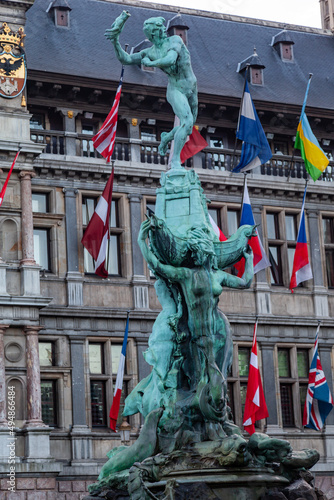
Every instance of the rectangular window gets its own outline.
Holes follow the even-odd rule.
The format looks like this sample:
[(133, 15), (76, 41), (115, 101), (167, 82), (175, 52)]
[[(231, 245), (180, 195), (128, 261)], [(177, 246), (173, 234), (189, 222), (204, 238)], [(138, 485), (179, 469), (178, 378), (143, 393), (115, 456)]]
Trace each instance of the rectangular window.
[(251, 84), (256, 85), (263, 85), (263, 69), (261, 68), (251, 67), (250, 77), (251, 83)]
[(43, 228), (34, 228), (33, 232), (34, 250), (34, 258), (37, 264), (43, 269), (47, 271), (51, 271), (50, 256), (50, 230)]
[(330, 217), (323, 217), (322, 220), (323, 238), (325, 249), (325, 260), (326, 270), (327, 284), (328, 288), (334, 288), (334, 219)]
[(101, 381), (91, 380), (90, 386), (91, 388), (91, 402), (92, 422), (92, 426), (101, 427), (106, 426), (106, 402), (105, 385), (105, 381)]
[(280, 386), (280, 395), (282, 422), (283, 427), (295, 427), (302, 428), (302, 424), (304, 408), (308, 383), (309, 365), (309, 349), (305, 348), (298, 348), (294, 346), (290, 348), (279, 348), (277, 351), (278, 367), (278, 371)]
[(244, 415), (244, 409), (246, 398), (248, 380), (249, 366), (251, 350), (251, 346), (239, 345), (234, 345), (233, 354), (232, 372), (228, 378), (228, 389), (229, 405), (231, 409), (235, 423), (241, 428), (243, 428), (242, 424)]
[(239, 210), (227, 209), (227, 218), (228, 232), (228, 236), (230, 236), (236, 232), (239, 226), (240, 220), (240, 212)]
[[(111, 344), (111, 358), (112, 374), (117, 374), (119, 365), (122, 347), (122, 344)], [(126, 374), (126, 363), (124, 369), (125, 369), (124, 373)]]
[(38, 213), (45, 213), (49, 212), (49, 197), (48, 193), (41, 193), (33, 192), (32, 195), (32, 211)]
[(42, 419), (45, 424), (53, 427), (57, 426), (57, 415), (56, 400), (57, 402), (56, 393), (56, 380), (41, 380), (41, 393), (42, 415)]
[[(110, 239), (108, 240), (106, 256), (106, 268), (109, 275), (120, 275), (120, 235), (118, 213), (118, 205), (117, 200), (112, 200), (110, 219)], [(97, 198), (93, 198), (83, 197), (82, 204), (83, 232), (85, 230), (94, 212), (97, 205)], [(95, 273), (95, 263), (92, 257), (85, 248), (84, 250), (84, 267), (85, 273)]]
[(90, 343), (89, 346), (89, 369), (91, 374), (100, 374), (104, 373), (103, 350), (103, 344), (101, 343)]
[(266, 213), (266, 229), (268, 244), (268, 255), (271, 266), (269, 270), (272, 285), (285, 286), (289, 286), (292, 272), (298, 229), (298, 214), (282, 210), (276, 212), (267, 210)]
[(54, 342), (48, 342), (40, 341), (39, 344), (39, 354), (40, 366), (45, 367), (54, 366), (55, 364), (55, 347)]

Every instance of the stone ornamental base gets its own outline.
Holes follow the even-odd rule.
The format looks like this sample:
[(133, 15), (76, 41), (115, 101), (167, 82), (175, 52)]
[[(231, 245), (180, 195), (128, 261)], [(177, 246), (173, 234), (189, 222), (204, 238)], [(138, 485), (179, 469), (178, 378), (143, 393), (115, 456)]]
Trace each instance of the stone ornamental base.
[(268, 473), (268, 469), (255, 469), (244, 472), (237, 470), (217, 470), (182, 471), (179, 473), (175, 472), (167, 477), (162, 481), (155, 483), (144, 483), (147, 490), (146, 494), (134, 492), (131, 497), (126, 490), (114, 490), (104, 491), (98, 496), (85, 496), (83, 500), (96, 500), (103, 498), (107, 500), (148, 500), (154, 498), (161, 500), (331, 500), (321, 490), (314, 486), (313, 476), (307, 471), (305, 478), (301, 478), (290, 484), (288, 480), (279, 475)]

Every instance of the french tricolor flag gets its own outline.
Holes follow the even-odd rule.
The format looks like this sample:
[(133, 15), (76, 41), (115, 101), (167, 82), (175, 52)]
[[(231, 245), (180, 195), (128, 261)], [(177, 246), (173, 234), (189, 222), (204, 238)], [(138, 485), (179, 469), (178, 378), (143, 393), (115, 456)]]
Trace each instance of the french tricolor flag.
[(297, 287), (301, 282), (306, 281), (313, 278), (311, 266), (309, 260), (307, 244), (305, 222), (305, 217), (304, 210), (307, 186), (306, 184), (305, 188), (302, 206), (296, 247), (294, 257), (292, 274), (289, 288), (293, 294), (293, 289)]
[(108, 241), (110, 237), (110, 216), (112, 197), (114, 174), (114, 170), (113, 168), (111, 174), (97, 205), (93, 215), (91, 218), (81, 241), (83, 245), (91, 255), (95, 262), (95, 274), (106, 279), (108, 272), (105, 266)]
[(217, 225), (214, 220), (209, 213), (209, 219), (212, 227), (216, 235), (218, 236), (220, 242), (224, 241), (228, 240), (227, 239), (223, 232), (221, 230)]
[(120, 359), (118, 369), (115, 387), (113, 400), (109, 415), (110, 421), (110, 428), (116, 432), (116, 425), (118, 417), (120, 406), (123, 381), (125, 366), (125, 362), (127, 342), (129, 325), (129, 313), (128, 313), (126, 326)]
[[(253, 256), (254, 274), (270, 266), (269, 260), (265, 252), (256, 228), (256, 236), (254, 236), (249, 240), (249, 244), (253, 251)], [(247, 185), (247, 181), (245, 179), (244, 189), (243, 202), (240, 222), (239, 227), (246, 225), (255, 225), (255, 222), (250, 202)], [(245, 269), (245, 260), (243, 257), (235, 266), (238, 271), (238, 275), (240, 278), (243, 274)]]

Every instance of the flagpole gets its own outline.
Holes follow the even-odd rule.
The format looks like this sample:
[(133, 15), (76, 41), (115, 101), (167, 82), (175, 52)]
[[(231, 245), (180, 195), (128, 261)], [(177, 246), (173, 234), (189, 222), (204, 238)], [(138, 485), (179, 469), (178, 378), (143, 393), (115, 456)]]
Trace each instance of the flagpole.
[[(107, 247), (107, 254), (106, 267), (108, 273), (109, 262), (110, 246), (110, 229), (111, 225), (112, 207), (112, 199), (111, 202), (109, 218), (109, 235)], [(114, 170), (114, 166), (115, 160), (111, 160), (112, 165), (112, 169), (110, 175), (112, 175)]]
[[(305, 111), (307, 99), (308, 97), (309, 89), (312, 77), (313, 77), (313, 73), (309, 73), (309, 77), (308, 80), (305, 94), (299, 121), (299, 123)], [(291, 158), (289, 170), (288, 175), (287, 182), (289, 182), (291, 176), (291, 172), (295, 155), (295, 149), (294, 147), (292, 158)]]
[[(248, 78), (249, 70), (250, 65), (248, 64), (247, 63), (246, 68), (244, 82), (243, 90), (240, 107), (239, 112), (236, 134), (237, 134), (239, 128), (241, 113), (243, 103), (244, 99), (245, 90), (246, 84)], [(235, 155), (236, 151), (237, 141), (238, 140), (237, 135), (236, 136), (235, 141), (234, 148), (231, 165), (231, 170), (233, 170), (234, 166)]]

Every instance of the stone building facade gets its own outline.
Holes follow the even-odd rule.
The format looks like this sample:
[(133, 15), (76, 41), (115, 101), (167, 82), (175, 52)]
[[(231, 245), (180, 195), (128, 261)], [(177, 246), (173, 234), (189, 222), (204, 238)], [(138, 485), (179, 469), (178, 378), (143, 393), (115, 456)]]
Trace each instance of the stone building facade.
[[(13, 32), (24, 26), (28, 74), (26, 88), (17, 98), (0, 97), (0, 182), (2, 186), (18, 148), (22, 149), (12, 174), (0, 214), (0, 499), (79, 499), (96, 477), (109, 449), (122, 443), (120, 434), (111, 432), (107, 424), (128, 309), (131, 315), (123, 394), (127, 394), (151, 370), (142, 357), (159, 308), (152, 277), (137, 247), (138, 230), (148, 208), (154, 210), (155, 196), (161, 174), (168, 168), (168, 159), (160, 156), (157, 149), (161, 132), (172, 126), (174, 118), (165, 96), (165, 75), (142, 67), (126, 67), (114, 156), (115, 172), (107, 280), (93, 275), (93, 264), (81, 245), (81, 237), (111, 171), (93, 149), (91, 139), (111, 108), (121, 68), (102, 32), (125, 7), (132, 13), (121, 39), (135, 52), (145, 45), (141, 25), (146, 18), (162, 14), (169, 23), (167, 32), (179, 34), (188, 44), (199, 85), (199, 113), (197, 124), (209, 147), (186, 164), (199, 173), (211, 214), (227, 236), (238, 227), (244, 176), (231, 173), (235, 133), (243, 85), (245, 61), (250, 62), (250, 91), (273, 152), (273, 160), (247, 176), (253, 212), (272, 267), (257, 274), (250, 291), (223, 290), (220, 308), (226, 313), (234, 331), (234, 359), (229, 385), (231, 406), (237, 423), (241, 426), (248, 365), (255, 316), (259, 317), (258, 344), (269, 418), (259, 426), (269, 434), (289, 439), (294, 448), (316, 447), (322, 458), (315, 468), (316, 479), (333, 499), (332, 474), (334, 458), (334, 411), (320, 433), (302, 428), (302, 410), (316, 328), (321, 319), (320, 358), (330, 386), (333, 390), (334, 238), (333, 182), (334, 116), (333, 89), (334, 71), (327, 61), (334, 50), (331, 32), (182, 9), (180, 18), (168, 7), (125, 0), (120, 3), (108, 0), (0, 1), (0, 22), (6, 22)], [(314, 279), (297, 288), (293, 296), (288, 287), (305, 180), (302, 160), (292, 149), (309, 71), (314, 73), (307, 112), (313, 130), (330, 159), (329, 167), (319, 181), (309, 183), (306, 205), (307, 234)], [(16, 494), (8, 492), (9, 391), (15, 392), (15, 452)], [(139, 416), (130, 417), (131, 439), (136, 439), (141, 423)]]

